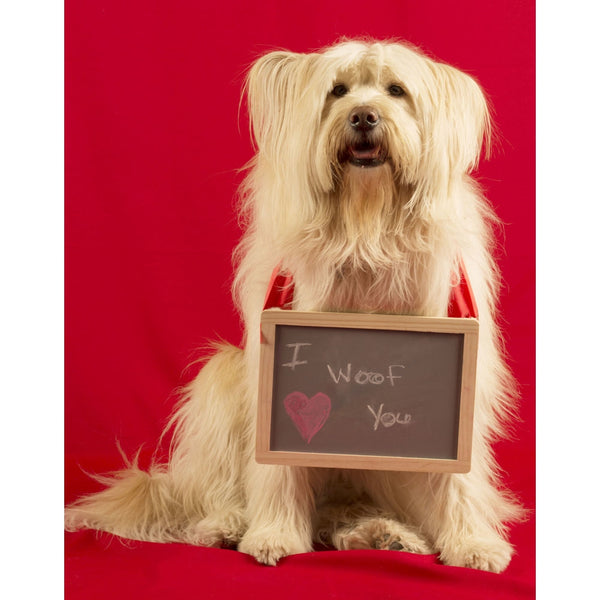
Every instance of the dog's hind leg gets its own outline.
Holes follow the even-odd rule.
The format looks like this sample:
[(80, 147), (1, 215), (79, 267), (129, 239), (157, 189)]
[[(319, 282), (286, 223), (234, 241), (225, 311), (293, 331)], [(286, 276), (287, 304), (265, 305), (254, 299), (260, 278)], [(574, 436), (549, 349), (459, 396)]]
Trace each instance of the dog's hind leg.
[(245, 364), (242, 350), (228, 345), (221, 345), (190, 386), (180, 408), (173, 418), (175, 424), (174, 445), (169, 468), (176, 494), (186, 516), (186, 524), (181, 534), (182, 540), (192, 544), (207, 546), (232, 545), (237, 543), (245, 530), (245, 505), (242, 468), (251, 436), (249, 430), (249, 403), (246, 389)]
[(363, 549), (371, 549), (394, 550), (425, 554), (433, 552), (428, 542), (415, 528), (402, 523), (392, 514), (375, 507), (368, 498), (363, 496), (353, 503), (333, 503), (320, 507), (316, 529), (316, 533), (318, 541), (327, 545), (331, 545), (340, 550)]

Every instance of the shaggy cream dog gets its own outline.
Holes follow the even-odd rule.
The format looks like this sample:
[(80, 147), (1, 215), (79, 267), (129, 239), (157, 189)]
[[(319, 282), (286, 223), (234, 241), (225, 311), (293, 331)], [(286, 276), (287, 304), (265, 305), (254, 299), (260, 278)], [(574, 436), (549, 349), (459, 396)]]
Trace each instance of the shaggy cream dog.
[[(67, 508), (66, 528), (92, 527), (128, 538), (162, 542), (181, 541), (202, 545), (234, 544), (263, 563), (274, 564), (283, 556), (310, 551), (314, 541), (326, 542), (340, 549), (374, 547), (424, 553), (438, 552), (443, 563), (500, 572), (508, 565), (513, 549), (506, 539), (506, 524), (519, 516), (519, 508), (506, 491), (501, 491), (491, 446), (511, 408), (513, 383), (501, 357), (501, 342), (494, 318), (498, 276), (491, 254), (493, 214), (470, 175), (491, 128), (485, 97), (475, 81), (455, 68), (431, 60), (404, 44), (346, 41), (317, 53), (272, 52), (257, 60), (249, 72), (246, 90), (257, 151), (242, 190), (241, 211), (247, 230), (236, 252), (237, 272), (233, 291), (245, 324), (244, 349), (220, 345), (188, 389), (169, 425), (175, 428), (169, 464), (156, 464), (146, 473), (133, 464), (104, 480), (106, 489)], [(293, 276), (295, 310), (380, 312), (445, 317), (453, 282), (463, 259), (479, 309), (480, 331), (472, 467), (468, 474), (447, 474), (321, 469), (256, 464), (254, 460), (260, 321), (267, 286), (278, 263)]]

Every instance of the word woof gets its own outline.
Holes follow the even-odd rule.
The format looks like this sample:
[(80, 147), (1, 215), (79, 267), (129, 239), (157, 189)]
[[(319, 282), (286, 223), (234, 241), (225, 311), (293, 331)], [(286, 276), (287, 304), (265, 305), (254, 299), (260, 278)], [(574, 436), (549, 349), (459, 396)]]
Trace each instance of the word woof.
[[(332, 380), (338, 385), (342, 382), (349, 383), (355, 383), (359, 385), (381, 385), (387, 382), (391, 386), (395, 386), (395, 381), (402, 378), (402, 371), (406, 366), (399, 364), (390, 364), (383, 372), (361, 369), (356, 369), (349, 361), (343, 369), (338, 367), (336, 372), (329, 363), (325, 365)], [(291, 361), (282, 364), (283, 367), (287, 367), (293, 370), (298, 366), (307, 364), (309, 360), (301, 360), (301, 347), (313, 345), (309, 343), (293, 343), (285, 345), (293, 350)]]

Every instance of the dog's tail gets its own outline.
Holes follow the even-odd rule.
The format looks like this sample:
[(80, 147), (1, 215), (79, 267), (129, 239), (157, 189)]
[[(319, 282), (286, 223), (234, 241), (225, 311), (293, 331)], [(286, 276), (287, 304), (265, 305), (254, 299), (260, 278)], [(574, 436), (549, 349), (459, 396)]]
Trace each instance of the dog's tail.
[(88, 528), (104, 531), (126, 538), (154, 542), (168, 542), (177, 540), (177, 529), (181, 522), (181, 505), (175, 498), (170, 474), (165, 465), (152, 465), (147, 472), (139, 468), (138, 462), (139, 453), (130, 461), (123, 455), (126, 464), (124, 469), (107, 476), (92, 475), (93, 478), (106, 486), (105, 490), (80, 498), (65, 509), (65, 530), (72, 531)]
[(71, 531), (84, 528), (106, 531), (126, 538), (154, 542), (186, 541), (193, 544), (214, 545), (224, 540), (236, 541), (245, 525), (243, 519), (244, 503), (242, 465), (251, 451), (251, 403), (246, 384), (244, 356), (242, 350), (227, 344), (214, 344), (214, 351), (191, 384), (184, 389), (178, 407), (163, 434), (173, 431), (168, 463), (162, 464), (154, 458), (147, 472), (139, 467), (139, 453), (130, 461), (119, 447), (125, 463), (124, 468), (108, 476), (91, 476), (106, 487), (101, 491), (81, 498), (66, 509), (65, 528)]

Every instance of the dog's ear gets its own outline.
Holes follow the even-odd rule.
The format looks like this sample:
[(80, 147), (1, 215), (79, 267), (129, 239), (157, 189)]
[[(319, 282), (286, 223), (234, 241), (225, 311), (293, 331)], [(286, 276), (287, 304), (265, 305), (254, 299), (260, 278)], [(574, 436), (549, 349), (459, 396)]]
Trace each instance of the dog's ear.
[(488, 151), (491, 133), (491, 121), (486, 97), (477, 82), (470, 76), (452, 67), (439, 63), (430, 63), (434, 79), (429, 115), (432, 134), (429, 139), (429, 154), (449, 176), (460, 175), (469, 172), (477, 166), (484, 145)]
[(311, 55), (294, 53), (285, 51), (275, 51), (262, 56), (252, 66), (246, 79), (246, 91), (253, 137), (257, 146), (263, 154), (277, 154), (285, 145), (287, 135), (286, 128), (297, 126), (300, 121), (294, 121), (300, 105), (298, 99), (304, 91), (302, 83), (310, 74), (307, 68)]

